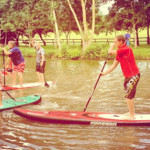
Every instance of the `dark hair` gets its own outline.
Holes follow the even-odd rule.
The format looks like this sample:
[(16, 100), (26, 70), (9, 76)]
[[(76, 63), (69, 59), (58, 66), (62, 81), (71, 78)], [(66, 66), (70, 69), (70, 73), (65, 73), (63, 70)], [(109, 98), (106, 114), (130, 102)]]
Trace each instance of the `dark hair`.
[(123, 41), (121, 42), (125, 43), (125, 37), (123, 35), (120, 35), (116, 36), (116, 37), (118, 41)]

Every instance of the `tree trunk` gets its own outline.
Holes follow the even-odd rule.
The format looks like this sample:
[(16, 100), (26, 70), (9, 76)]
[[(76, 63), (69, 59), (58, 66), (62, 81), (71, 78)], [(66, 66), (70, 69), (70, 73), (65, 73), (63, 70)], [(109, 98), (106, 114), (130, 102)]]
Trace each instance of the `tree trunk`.
[(136, 32), (137, 44), (139, 47), (139, 39), (138, 32), (138, 28), (136, 28)]
[(46, 43), (43, 38), (41, 33), (39, 33), (40, 38), (42, 41), (44, 45), (45, 47), (46, 45)]
[(137, 24), (133, 23), (133, 29), (134, 41), (134, 48), (137, 48), (137, 43), (136, 30), (136, 25)]
[(148, 22), (147, 29), (147, 44), (150, 44), (150, 40), (149, 29), (149, 24)]
[[(150, 44), (150, 36), (149, 32), (150, 22), (150, 18), (149, 13), (150, 15), (149, 11), (150, 13), (150, 7), (148, 7), (146, 11), (147, 19), (147, 44)], [(147, 4), (148, 6), (149, 0), (144, 1), (146, 2), (146, 6)]]
[(66, 42), (69, 46), (69, 35), (70, 33), (69, 32), (65, 32), (66, 40)]
[(29, 39), (29, 47), (32, 47), (31, 40), (32, 42), (32, 22), (31, 24), (29, 19), (28, 24), (28, 29), (30, 29), (28, 33)]
[(16, 44), (18, 48), (19, 46), (19, 36), (17, 34), (16, 39)]
[(61, 45), (59, 32), (58, 27), (56, 15), (54, 8), (53, 9), (53, 14), (55, 27), (56, 35), (56, 40), (58, 41), (56, 41), (58, 45), (60, 51), (61, 49)]
[(92, 0), (92, 29), (88, 29), (88, 27), (86, 17), (86, 6), (85, 8), (87, 0), (81, 0), (82, 11), (83, 19), (83, 27), (81, 27), (81, 26), (78, 19), (76, 14), (70, 2), (70, 0), (66, 0), (68, 1), (68, 4), (72, 12), (77, 25), (81, 36), (82, 42), (82, 53), (86, 50), (89, 45), (90, 45), (94, 35), (95, 27), (95, 0)]
[(5, 32), (5, 44), (6, 46), (8, 42), (7, 37), (7, 32)]

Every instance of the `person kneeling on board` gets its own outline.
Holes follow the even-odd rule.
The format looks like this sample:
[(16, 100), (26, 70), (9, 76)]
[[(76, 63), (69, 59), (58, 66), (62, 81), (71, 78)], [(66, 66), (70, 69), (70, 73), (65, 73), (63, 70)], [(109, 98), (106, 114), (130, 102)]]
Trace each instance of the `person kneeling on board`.
[[(125, 77), (124, 83), (124, 87), (126, 94), (125, 98), (126, 98), (129, 111), (130, 112), (126, 114), (126, 119), (135, 119), (134, 101), (135, 94), (136, 92), (136, 88), (140, 78), (140, 73), (138, 68), (136, 64), (132, 49), (125, 45), (125, 40), (124, 36), (120, 35), (116, 37), (113, 44), (112, 43), (108, 51), (108, 54), (115, 55), (116, 55), (116, 57), (112, 65), (106, 71), (101, 73), (102, 76), (108, 74), (114, 70), (117, 66), (120, 63), (122, 71)], [(115, 50), (114, 51), (115, 46), (119, 49)]]
[(45, 52), (43, 48), (41, 46), (39, 42), (35, 42), (33, 38), (32, 40), (32, 44), (36, 51), (36, 71), (39, 81), (41, 84), (41, 86), (45, 86), (45, 80), (44, 75), (46, 62), (45, 57)]
[(7, 51), (3, 48), (4, 54), (9, 56), (7, 60), (6, 61), (5, 65), (7, 66), (7, 63), (8, 65), (11, 60), (13, 64), (12, 81), (12, 85), (16, 85), (16, 78), (17, 74), (18, 74), (20, 82), (20, 87), (24, 86), (23, 85), (23, 74), (25, 66), (25, 62), (24, 57), (23, 57), (21, 52), (19, 48), (17, 47), (16, 46), (15, 41), (9, 41), (8, 44), (8, 48), (11, 50)]

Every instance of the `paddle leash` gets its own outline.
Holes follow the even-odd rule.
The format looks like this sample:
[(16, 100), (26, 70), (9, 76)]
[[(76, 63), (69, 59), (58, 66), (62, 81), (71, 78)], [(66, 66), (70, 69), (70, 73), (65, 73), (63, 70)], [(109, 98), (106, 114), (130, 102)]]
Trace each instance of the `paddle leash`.
[(107, 57), (102, 68), (97, 80), (94, 87), (92, 92), (85, 107), (83, 111), (85, 112), (90, 101), (94, 93), (96, 88), (101, 76), (101, 71), (102, 73), (104, 69), (106, 64), (107, 64), (107, 63), (109, 56), (108, 54)]

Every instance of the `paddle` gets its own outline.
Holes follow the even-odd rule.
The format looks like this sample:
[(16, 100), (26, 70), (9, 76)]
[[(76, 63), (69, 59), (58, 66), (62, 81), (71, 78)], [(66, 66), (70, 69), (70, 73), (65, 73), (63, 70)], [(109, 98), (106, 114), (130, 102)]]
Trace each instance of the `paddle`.
[(4, 51), (2, 49), (3, 55), (3, 64), (4, 76), (4, 87), (5, 85), (5, 60)]
[[(18, 101), (14, 98), (7, 91), (4, 91), (4, 92), (6, 92), (7, 95), (12, 99), (15, 101)], [(3, 90), (2, 90), (3, 91)]]
[(104, 69), (106, 64), (107, 64), (107, 63), (109, 56), (108, 54), (107, 57), (102, 68), (97, 80), (94, 87), (90, 97), (89, 98), (87, 103), (83, 111), (85, 112), (90, 101), (94, 93), (96, 88), (101, 76), (101, 71), (102, 73)]
[[(4, 73), (5, 71), (5, 55), (3, 50), (3, 67)], [(9, 97), (15, 101), (16, 101), (15, 98), (14, 98), (6, 91), (2, 89), (2, 91), (6, 92), (6, 93)], [(6, 85), (5, 78), (5, 72), (4, 74), (4, 88)]]
[(44, 73), (43, 73), (45, 85), (46, 88), (49, 88), (49, 84), (47, 83), (45, 78)]

